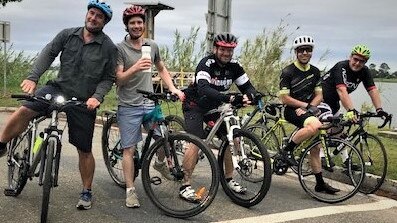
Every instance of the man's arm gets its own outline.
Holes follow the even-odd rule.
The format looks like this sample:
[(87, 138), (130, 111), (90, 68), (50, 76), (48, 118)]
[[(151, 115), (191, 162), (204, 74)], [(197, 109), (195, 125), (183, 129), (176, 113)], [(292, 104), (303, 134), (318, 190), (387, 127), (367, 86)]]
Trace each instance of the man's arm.
[(304, 102), (293, 98), (288, 94), (280, 94), (280, 99), (282, 102), (284, 104), (291, 107), (296, 108), (303, 108), (307, 107), (309, 103)]
[(346, 86), (341, 85), (337, 87), (337, 92), (339, 96), (341, 102), (344, 108), (348, 111), (354, 109), (354, 106), (350, 96), (349, 95), (347, 91), (347, 90)]
[(117, 66), (116, 77), (116, 84), (119, 86), (123, 85), (123, 83), (125, 83), (134, 75), (139, 71), (148, 69), (151, 67), (151, 63), (150, 59), (142, 58), (141, 58), (132, 66), (126, 70), (124, 72), (124, 67), (123, 65), (119, 65)]
[(65, 39), (67, 38), (67, 30), (64, 30), (57, 34), (57, 35), (51, 42), (46, 45), (37, 58), (30, 73), (28, 75), (27, 79), (33, 81), (37, 83), (42, 74), (47, 70), (58, 55), (63, 49)]
[(184, 100), (185, 98), (185, 96), (183, 92), (176, 88), (172, 81), (171, 77), (167, 69), (164, 64), (164, 62), (160, 60), (155, 63), (155, 65), (161, 78), (165, 83), (170, 91), (178, 96), (180, 100)]

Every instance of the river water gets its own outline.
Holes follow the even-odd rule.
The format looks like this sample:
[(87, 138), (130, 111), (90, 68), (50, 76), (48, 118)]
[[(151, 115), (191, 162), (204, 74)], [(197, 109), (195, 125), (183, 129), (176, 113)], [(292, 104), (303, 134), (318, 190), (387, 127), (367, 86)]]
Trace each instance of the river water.
[[(376, 82), (376, 84), (379, 90), (381, 95), (382, 105), (384, 110), (389, 113), (393, 114), (393, 116), (392, 127), (396, 128), (397, 126), (397, 83), (392, 83)], [(370, 98), (368, 94), (363, 85), (364, 84), (360, 84), (360, 85), (351, 95), (354, 104), (356, 108), (356, 109), (360, 110), (361, 106), (365, 103), (365, 104), (372, 105), (371, 99)]]

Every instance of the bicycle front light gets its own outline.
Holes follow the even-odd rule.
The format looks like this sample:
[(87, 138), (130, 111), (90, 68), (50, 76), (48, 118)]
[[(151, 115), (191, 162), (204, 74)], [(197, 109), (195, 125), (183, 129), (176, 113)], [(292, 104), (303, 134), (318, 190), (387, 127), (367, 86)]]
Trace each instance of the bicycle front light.
[(55, 98), (55, 102), (58, 104), (63, 104), (65, 102), (65, 98), (62, 96), (58, 96)]

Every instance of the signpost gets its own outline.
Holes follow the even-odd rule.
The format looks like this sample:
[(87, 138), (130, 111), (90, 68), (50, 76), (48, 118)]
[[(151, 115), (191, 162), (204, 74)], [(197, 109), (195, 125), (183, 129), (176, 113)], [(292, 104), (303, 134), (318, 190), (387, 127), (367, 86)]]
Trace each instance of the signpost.
[(10, 41), (10, 22), (4, 21), (0, 21), (0, 41), (4, 43), (4, 81), (4, 96), (6, 93), (6, 83), (7, 61), (7, 54), (6, 49), (7, 51), (6, 44), (6, 43)]

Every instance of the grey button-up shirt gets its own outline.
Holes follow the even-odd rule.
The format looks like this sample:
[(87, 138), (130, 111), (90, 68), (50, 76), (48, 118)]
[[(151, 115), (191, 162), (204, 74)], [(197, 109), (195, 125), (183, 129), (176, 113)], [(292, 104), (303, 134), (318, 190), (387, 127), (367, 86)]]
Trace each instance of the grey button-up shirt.
[(86, 100), (92, 96), (102, 102), (105, 95), (110, 90), (115, 79), (115, 72), (117, 57), (117, 48), (108, 36), (102, 32), (95, 36), (93, 40), (89, 43), (84, 43), (83, 38), (83, 27), (63, 29), (42, 51), (35, 62), (32, 70), (29, 74), (27, 79), (37, 82), (41, 75), (47, 70), (61, 51), (60, 62), (60, 69), (56, 78), (49, 83), (60, 87), (63, 93), (70, 97), (75, 97), (81, 100)]

